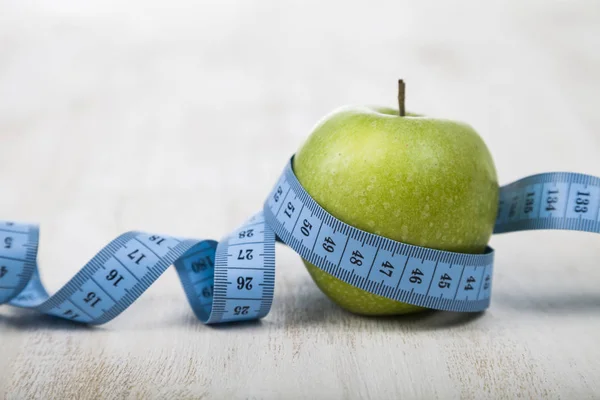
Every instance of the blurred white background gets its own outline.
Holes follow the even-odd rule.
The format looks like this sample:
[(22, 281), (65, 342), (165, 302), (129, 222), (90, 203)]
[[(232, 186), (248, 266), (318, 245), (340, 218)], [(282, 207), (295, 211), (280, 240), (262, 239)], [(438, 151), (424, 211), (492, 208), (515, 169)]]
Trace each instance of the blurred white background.
[[(481, 133), (495, 157), (501, 182), (505, 183), (527, 174), (555, 169), (599, 173), (600, 165), (595, 161), (600, 145), (597, 93), (600, 85), (600, 7), (598, 1), (457, 1), (334, 2), (218, 1), (211, 2), (157, 1), (51, 1), (3, 1), (0, 5), (0, 169), (15, 169), (14, 160), (27, 159), (32, 169), (2, 176), (5, 207), (21, 200), (30, 185), (45, 188), (45, 201), (32, 203), (32, 211), (21, 217), (44, 219), (43, 208), (52, 207), (52, 202), (79, 201), (64, 189), (75, 179), (80, 180), (77, 194), (111, 201), (113, 195), (101, 189), (108, 187), (125, 191), (132, 181), (114, 178), (125, 174), (142, 181), (143, 190), (187, 190), (214, 181), (207, 174), (219, 175), (228, 187), (246, 182), (257, 173), (265, 176), (250, 205), (258, 205), (285, 160), (296, 150), (317, 120), (341, 104), (395, 105), (395, 80), (402, 76), (408, 83), (408, 108), (419, 113), (467, 121)], [(222, 164), (245, 166), (230, 177)], [(131, 154), (144, 155), (132, 165)], [(249, 212), (241, 209), (235, 220)]]
[[(414, 112), (466, 121), (475, 127), (492, 151), (502, 184), (541, 171), (567, 170), (600, 175), (600, 111), (600, 1), (547, 1), (284, 1), (34, 1), (0, 0), (0, 218), (42, 222), (42, 275), (52, 290), (58, 289), (109, 239), (127, 229), (162, 231), (184, 236), (220, 237), (258, 209), (286, 160), (300, 145), (318, 119), (342, 104), (396, 105), (396, 79), (407, 81), (407, 108)], [(335, 397), (500, 397), (584, 397), (597, 389), (599, 350), (589, 332), (599, 333), (597, 282), (598, 239), (592, 235), (532, 232), (494, 238), (498, 253), (495, 303), (490, 312), (469, 326), (431, 331), (415, 320), (392, 330), (390, 321), (361, 321), (334, 308), (313, 286), (296, 255), (282, 249), (274, 310), (265, 326), (253, 328), (253, 343), (266, 343), (256, 354), (235, 346), (248, 341), (248, 331), (209, 331), (190, 318), (184, 331), (163, 331), (170, 322), (191, 315), (174, 274), (168, 273), (109, 331), (96, 336), (82, 331), (70, 332), (75, 348), (87, 351), (83, 364), (105, 363), (120, 373), (100, 372), (97, 383), (54, 382), (58, 376), (77, 376), (77, 365), (69, 364), (26, 328), (46, 332), (47, 326), (34, 324), (14, 331), (14, 323), (0, 317), (0, 335), (11, 348), (0, 363), (0, 392), (25, 395), (101, 393), (102, 382), (138, 382), (137, 395), (206, 393), (218, 397), (289, 397), (325, 394)], [(191, 354), (199, 365), (188, 382), (177, 373), (186, 369), (172, 354)], [(217, 347), (197, 349), (191, 341), (221, 341), (219, 334), (228, 338), (228, 352)], [(234, 360), (237, 367), (202, 365), (204, 356), (216, 360)], [(365, 354), (348, 355), (344, 340), (359, 342)], [(64, 330), (50, 332), (58, 347), (66, 346)], [(150, 383), (162, 364), (170, 371), (160, 383)], [(127, 370), (150, 366), (147, 376), (129, 376)], [(319, 354), (344, 367), (333, 369), (319, 363)], [(533, 287), (519, 287), (520, 273), (529, 274)], [(326, 321), (294, 325), (293, 321), (314, 320), (314, 315), (326, 314)], [(250, 370), (274, 371), (269, 378), (250, 376)], [(116, 345), (123, 331), (130, 331), (129, 343)], [(235, 369), (240, 383), (223, 380)], [(465, 337), (482, 347), (465, 350)], [(43, 358), (18, 349), (33, 346)], [(142, 330), (148, 342), (136, 340), (135, 329)], [(3, 308), (0, 315), (17, 318), (13, 311)], [(123, 370), (112, 356), (128, 360)], [(152, 339), (154, 354), (145, 350)], [(372, 376), (383, 365), (389, 370)], [(429, 352), (418, 347), (427, 342)], [(303, 373), (306, 380), (292, 380)], [(256, 368), (248, 365), (255, 356)]]

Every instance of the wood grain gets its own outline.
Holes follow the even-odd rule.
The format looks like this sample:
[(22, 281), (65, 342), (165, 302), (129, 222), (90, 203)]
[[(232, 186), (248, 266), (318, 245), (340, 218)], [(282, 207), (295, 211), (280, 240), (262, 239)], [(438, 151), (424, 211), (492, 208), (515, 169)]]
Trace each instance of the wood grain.
[[(502, 183), (540, 171), (567, 170), (600, 175), (600, 114), (597, 110), (600, 79), (600, 7), (597, 1), (416, 2), (405, 0), (384, 3), (243, 1), (211, 2), (158, 1), (30, 2), (0, 0), (0, 217), (42, 223), (40, 262), (43, 279), (51, 291), (57, 291), (100, 247), (124, 230), (140, 229), (186, 236), (219, 238), (257, 210), (284, 164), (320, 117), (343, 103), (395, 104), (397, 78), (407, 81), (407, 110), (468, 121), (480, 132), (493, 152)], [(289, 248), (278, 248), (276, 297), (271, 314), (261, 322), (217, 327), (202, 326), (190, 312), (174, 271), (169, 271), (121, 317), (100, 328), (81, 327), (5, 306), (0, 309), (0, 399), (101, 398), (329, 399), (450, 398), (597, 398), (600, 391), (600, 290), (600, 248), (597, 236), (568, 232), (530, 232), (495, 236), (491, 244), (498, 250), (492, 308), (483, 314), (432, 313), (404, 318), (372, 319), (350, 315), (330, 303), (313, 284), (298, 257)]]

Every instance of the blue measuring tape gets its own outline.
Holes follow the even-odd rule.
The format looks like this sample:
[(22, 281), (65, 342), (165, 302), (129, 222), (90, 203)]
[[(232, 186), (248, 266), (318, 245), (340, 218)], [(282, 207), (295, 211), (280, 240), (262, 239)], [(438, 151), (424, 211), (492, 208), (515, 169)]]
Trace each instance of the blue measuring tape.
[[(275, 280), (275, 242), (277, 238), (317, 267), (343, 281), (371, 293), (395, 300), (438, 310), (473, 312), (486, 309), (490, 303), (494, 252), (489, 246), (483, 254), (461, 254), (405, 244), (357, 229), (335, 218), (317, 204), (303, 188), (295, 176), (290, 161), (266, 201), (263, 210), (220, 241), (187, 239), (159, 234), (128, 232), (113, 240), (97, 254), (63, 287), (50, 297), (40, 281), (37, 263), (39, 228), (35, 225), (0, 221), (0, 302), (87, 324), (103, 324), (116, 317), (138, 298), (169, 266), (174, 264), (193, 312), (206, 324), (256, 319), (267, 316), (272, 303)], [(600, 178), (576, 173), (546, 173), (525, 178), (501, 188), (498, 214), (494, 233), (533, 229), (552, 229), (575, 230), (600, 233)]]

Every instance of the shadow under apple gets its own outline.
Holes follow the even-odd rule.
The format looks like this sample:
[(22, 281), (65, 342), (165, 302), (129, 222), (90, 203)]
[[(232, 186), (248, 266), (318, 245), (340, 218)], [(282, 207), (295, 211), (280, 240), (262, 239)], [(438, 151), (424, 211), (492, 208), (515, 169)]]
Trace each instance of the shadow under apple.
[(472, 313), (449, 312), (432, 310), (409, 314), (393, 316), (365, 316), (351, 313), (339, 307), (318, 290), (311, 280), (307, 280), (306, 284), (298, 290), (285, 292), (278, 297), (273, 310), (276, 314), (276, 319), (282, 319), (279, 324), (288, 329), (300, 328), (312, 325), (335, 325), (360, 328), (360, 325), (369, 324), (375, 326), (380, 325), (382, 329), (399, 328), (417, 331), (427, 331), (441, 329), (448, 329), (462, 326), (472, 323), (483, 316), (484, 312)]

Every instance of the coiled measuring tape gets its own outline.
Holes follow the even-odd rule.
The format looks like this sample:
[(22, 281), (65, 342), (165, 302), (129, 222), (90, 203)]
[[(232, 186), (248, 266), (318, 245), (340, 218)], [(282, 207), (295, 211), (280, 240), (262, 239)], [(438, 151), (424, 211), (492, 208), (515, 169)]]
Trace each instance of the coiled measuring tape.
[[(207, 324), (263, 318), (269, 312), (273, 298), (275, 278), (275, 242), (277, 238), (295, 250), (300, 256), (338, 279), (371, 293), (395, 300), (439, 310), (474, 312), (486, 309), (490, 303), (494, 252), (489, 246), (483, 254), (461, 254), (405, 244), (357, 229), (335, 218), (317, 204), (303, 188), (295, 176), (290, 161), (264, 204), (264, 209), (220, 241), (187, 239), (159, 234), (128, 232), (114, 239), (88, 262), (68, 283), (51, 297), (44, 288), (38, 274), (37, 257), (39, 231), (36, 225), (0, 221), (0, 302), (87, 324), (103, 324), (116, 317), (138, 298), (170, 265), (174, 265), (193, 311), (202, 322)], [(501, 188), (498, 214), (494, 233), (533, 229), (553, 229), (576, 230), (600, 233), (600, 178), (576, 173), (546, 173), (525, 178)]]

